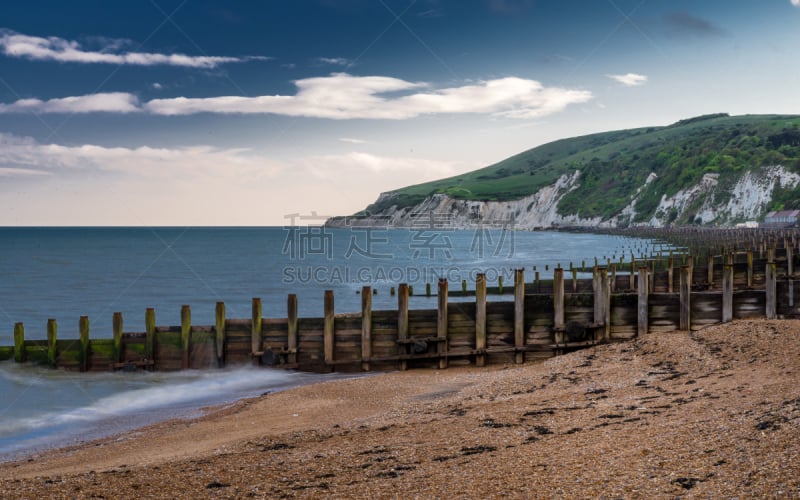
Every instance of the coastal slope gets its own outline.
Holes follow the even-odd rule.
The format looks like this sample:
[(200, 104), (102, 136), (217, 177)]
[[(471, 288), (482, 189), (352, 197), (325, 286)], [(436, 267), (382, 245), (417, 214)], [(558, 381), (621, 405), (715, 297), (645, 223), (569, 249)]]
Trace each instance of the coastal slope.
[(623, 227), (633, 225), (660, 227), (672, 224), (723, 225), (762, 220), (767, 211), (800, 208), (800, 117), (769, 115), (732, 116), (716, 114), (686, 119), (668, 126), (650, 127), (608, 132), (560, 140), (534, 148), (482, 169), (457, 176), (382, 193), (375, 203), (351, 217), (330, 219), (329, 226), (362, 225), (419, 226), (420, 217), (432, 212), (447, 215), (455, 227), (473, 226), (477, 224), (500, 224), (532, 229), (570, 226)]
[(137, 432), (0, 466), (5, 498), (60, 497), (117, 497), (192, 498), (212, 496), (274, 498), (334, 496), (364, 498), (407, 496), (488, 497), (503, 493), (518, 497), (624, 497), (628, 498), (719, 497), (797, 497), (800, 487), (800, 322), (752, 320), (711, 327), (700, 331), (648, 335), (630, 342), (599, 346), (533, 364), (494, 369), (464, 368), (408, 371), (302, 387), (249, 400), (196, 420), (169, 422)]

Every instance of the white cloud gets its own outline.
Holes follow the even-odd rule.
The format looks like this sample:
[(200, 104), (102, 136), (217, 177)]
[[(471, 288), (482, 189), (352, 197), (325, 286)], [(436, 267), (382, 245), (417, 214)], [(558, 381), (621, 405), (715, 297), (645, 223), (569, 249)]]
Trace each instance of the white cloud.
[(319, 63), (333, 65), (348, 66), (352, 64), (350, 60), (346, 58), (338, 57), (331, 58), (327, 57), (320, 57), (315, 60)]
[(189, 177), (207, 176), (220, 177), (246, 176), (250, 178), (274, 174), (281, 168), (262, 156), (256, 155), (245, 149), (222, 149), (205, 145), (171, 148), (156, 148), (145, 146), (136, 148), (110, 147), (95, 145), (66, 146), (57, 144), (42, 144), (30, 138), (0, 133), (0, 166), (12, 174), (25, 175), (45, 174), (50, 175), (91, 171), (101, 171), (168, 179), (174, 178), (177, 171), (184, 173)]
[(412, 82), (390, 77), (373, 76), (363, 77), (339, 73), (328, 76), (296, 80), (298, 91), (295, 95), (284, 95), (250, 97), (228, 96), (205, 98), (184, 98), (158, 99), (148, 102), (145, 107), (150, 113), (166, 115), (182, 115), (205, 112), (216, 113), (255, 113), (335, 119), (407, 119), (429, 114), (450, 113), (454, 114), (481, 113), (516, 118), (536, 118), (560, 111), (570, 104), (586, 102), (593, 97), (589, 91), (545, 87), (538, 81), (513, 77), (491, 80), (471, 85), (418, 92), (398, 97), (386, 97), (382, 95), (431, 88), (427, 83)]
[(47, 172), (33, 169), (23, 168), (0, 167), (0, 177), (25, 177), (32, 176), (51, 175)]
[(162, 83), (156, 82), (152, 84), (151, 87), (156, 90), (161, 90), (165, 87), (161, 84)]
[(353, 144), (366, 144), (368, 141), (360, 139), (352, 138), (339, 138), (338, 140), (341, 142)]
[(270, 58), (260, 56), (232, 57), (208, 56), (192, 56), (177, 53), (169, 54), (138, 52), (116, 52), (125, 44), (119, 41), (104, 39), (104, 46), (99, 50), (84, 50), (79, 42), (56, 37), (40, 37), (26, 35), (3, 29), (0, 33), (0, 49), (6, 56), (37, 60), (48, 60), (62, 62), (119, 64), (150, 66), (155, 65), (163, 65), (205, 68), (213, 68), (226, 63), (233, 63), (251, 60), (265, 60)]
[(791, 4), (796, 7), (800, 7), (800, 0), (791, 0)]
[(648, 81), (648, 76), (632, 73), (628, 73), (623, 75), (606, 75), (607, 77), (612, 79), (626, 86), (638, 86), (642, 85)]
[(21, 99), (11, 104), (0, 104), (0, 113), (82, 113), (101, 112), (128, 113), (141, 111), (138, 98), (134, 94), (122, 93), (100, 93), (87, 95), (52, 99), (45, 101), (37, 99)]

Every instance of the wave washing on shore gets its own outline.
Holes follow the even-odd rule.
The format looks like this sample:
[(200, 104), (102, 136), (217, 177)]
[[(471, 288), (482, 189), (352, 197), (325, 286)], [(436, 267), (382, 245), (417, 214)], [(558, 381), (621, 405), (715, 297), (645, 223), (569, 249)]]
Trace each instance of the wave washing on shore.
[(344, 377), (340, 375), (322, 375), (245, 367), (215, 371), (188, 371), (168, 373), (147, 372), (129, 373), (72, 373), (4, 362), (0, 364), (0, 394), (16, 394), (16, 401), (6, 400), (0, 408), (0, 461), (7, 460), (38, 450), (55, 446), (64, 446), (102, 437), (172, 418), (187, 418), (200, 415), (204, 407), (229, 403), (242, 399), (301, 385)]

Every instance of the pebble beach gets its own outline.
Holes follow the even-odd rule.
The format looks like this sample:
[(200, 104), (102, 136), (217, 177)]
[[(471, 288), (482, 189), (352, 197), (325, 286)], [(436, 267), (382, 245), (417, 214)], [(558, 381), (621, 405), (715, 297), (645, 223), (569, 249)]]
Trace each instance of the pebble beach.
[(414, 370), (304, 386), (209, 410), (204, 416), (189, 420), (174, 420), (74, 447), (37, 453), (20, 461), (0, 464), (0, 489), (4, 498), (427, 498), (480, 498), (504, 496), (514, 498), (783, 498), (800, 496), (800, 320), (748, 320), (710, 327), (700, 331), (651, 334), (629, 342), (597, 346), (533, 364), (486, 368), (456, 367), (443, 370)]

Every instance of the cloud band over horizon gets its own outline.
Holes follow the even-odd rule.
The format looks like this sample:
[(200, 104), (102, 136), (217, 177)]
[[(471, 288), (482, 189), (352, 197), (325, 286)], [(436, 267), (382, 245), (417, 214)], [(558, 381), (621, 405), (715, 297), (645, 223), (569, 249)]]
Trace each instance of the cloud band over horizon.
[[(104, 93), (58, 98), (45, 101), (37, 99), (22, 99), (9, 104), (0, 104), (0, 113), (124, 113), (143, 112), (153, 115), (171, 116), (204, 113), (227, 114), (264, 114), (340, 120), (361, 119), (403, 120), (431, 114), (482, 114), (521, 119), (539, 118), (562, 110), (571, 104), (587, 102), (594, 97), (590, 91), (548, 87), (535, 80), (509, 77), (442, 89), (432, 89), (430, 84), (380, 76), (354, 76), (344, 73), (335, 73), (329, 76), (303, 79), (295, 81), (298, 91), (295, 95), (280, 95), (251, 97), (227, 96), (200, 98), (177, 97), (151, 100), (142, 104), (136, 95), (122, 92)], [(386, 97), (385, 93), (413, 92), (402, 96)]]

